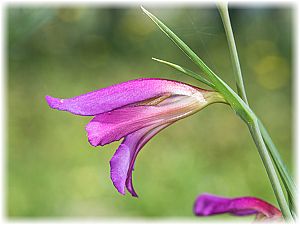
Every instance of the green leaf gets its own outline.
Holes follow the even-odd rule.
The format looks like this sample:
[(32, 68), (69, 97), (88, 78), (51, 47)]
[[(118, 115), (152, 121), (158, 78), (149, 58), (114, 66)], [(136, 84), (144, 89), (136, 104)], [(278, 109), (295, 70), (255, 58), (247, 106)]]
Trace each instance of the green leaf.
[(215, 87), (216, 86), (204, 78), (200, 75), (190, 70), (183, 67), (170, 62), (155, 58), (151, 58), (154, 60), (158, 62), (162, 63), (171, 67), (187, 75), (192, 77), (209, 86), (214, 89)]

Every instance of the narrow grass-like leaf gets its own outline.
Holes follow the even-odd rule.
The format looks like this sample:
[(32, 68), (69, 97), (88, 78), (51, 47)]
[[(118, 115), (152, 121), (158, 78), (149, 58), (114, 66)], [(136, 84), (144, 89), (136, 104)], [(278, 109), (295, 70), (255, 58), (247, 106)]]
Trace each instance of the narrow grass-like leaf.
[(209, 75), (213, 73), (207, 65), (192, 51), (188, 45), (187, 45), (176, 35), (166, 26), (158, 19), (152, 14), (148, 11), (142, 7), (141, 6), (142, 9), (153, 22), (170, 38), (186, 55), (197, 65)]
[(215, 85), (211, 83), (211, 82), (207, 80), (200, 75), (190, 70), (183, 67), (170, 62), (155, 58), (151, 58), (154, 60), (158, 62), (162, 63), (171, 67), (187, 75), (192, 77), (209, 86), (214, 89), (215, 87)]

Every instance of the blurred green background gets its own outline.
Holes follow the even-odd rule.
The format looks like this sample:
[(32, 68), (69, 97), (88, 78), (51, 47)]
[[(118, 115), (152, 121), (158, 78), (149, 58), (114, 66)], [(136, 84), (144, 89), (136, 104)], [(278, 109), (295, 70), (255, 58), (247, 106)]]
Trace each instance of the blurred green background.
[[(8, 130), (7, 153), (6, 213), (9, 218), (56, 217), (129, 217), (166, 217), (185, 218), (203, 221), (219, 219), (237, 219), (227, 215), (208, 218), (193, 217), (192, 208), (194, 200), (199, 193), (207, 192), (230, 197), (252, 195), (276, 204), (267, 176), (247, 128), (228, 106), (218, 104), (210, 106), (199, 113), (179, 122), (160, 133), (143, 148), (136, 163), (133, 180), (139, 199), (120, 195), (111, 183), (109, 173), (109, 160), (120, 143), (94, 148), (88, 144), (84, 127), (91, 117), (79, 117), (68, 113), (51, 110), (44, 99), (45, 95), (67, 98), (131, 79), (143, 77), (158, 77), (178, 80), (201, 86), (198, 82), (152, 60), (151, 57), (161, 58), (198, 71), (195, 67), (166, 36), (162, 34), (138, 7), (81, 6), (71, 7), (48, 7), (7, 5), (6, 9), (7, 77), (7, 126)], [(293, 102), (293, 10), (292, 6), (252, 6), (231, 7), (230, 13), (250, 104), (269, 130), (289, 169), (293, 172), (293, 144), (292, 140)], [(234, 88), (233, 75), (226, 39), (219, 14), (214, 5), (197, 5), (182, 7), (146, 7), (168, 25), (199, 54), (210, 67)]]

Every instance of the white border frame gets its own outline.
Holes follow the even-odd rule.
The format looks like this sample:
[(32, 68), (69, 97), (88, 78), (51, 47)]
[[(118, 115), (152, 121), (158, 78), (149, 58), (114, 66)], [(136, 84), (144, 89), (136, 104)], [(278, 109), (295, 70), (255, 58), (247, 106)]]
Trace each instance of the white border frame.
[[(216, 1), (186, 0), (173, 0), (169, 1), (165, 0), (142, 0), (144, 1), (132, 0), (128, 1), (124, 0), (107, 0), (103, 1), (95, 0), (54, 0), (50, 1), (36, 0), (0, 0), (0, 84), (0, 112), (1, 124), (0, 135), (1, 153), (0, 157), (1, 161), (0, 172), (0, 178), (1, 182), (0, 189), (0, 224), (7, 224), (11, 223), (18, 224), (59, 224), (82, 223), (97, 224), (101, 221), (101, 224), (114, 224), (118, 223), (131, 224), (197, 224), (202, 223), (198, 220), (194, 220), (192, 221), (180, 218), (177, 219), (173, 218), (167, 219), (163, 218), (158, 220), (156, 219), (133, 219), (135, 218), (106, 219), (97, 218), (91, 219), (64, 219), (62, 218), (58, 220), (49, 218), (49, 220), (45, 219), (39, 220), (34, 219), (30, 220), (7, 220), (6, 215), (5, 206), (6, 200), (5, 193), (6, 175), (5, 177), (6, 161), (5, 147), (7, 135), (6, 134), (6, 106), (7, 108), (6, 95), (7, 92), (6, 87), (7, 82), (5, 74), (6, 68), (5, 62), (6, 58), (5, 31), (5, 11), (8, 5), (41, 5), (45, 6), (70, 5), (92, 5), (96, 4), (100, 6), (135, 6), (139, 5), (154, 6), (170, 6), (181, 6), (210, 3), (214, 3)], [(293, 114), (293, 121), (295, 121), (294, 134), (294, 140), (295, 162), (297, 174), (296, 179), (298, 185), (299, 166), (297, 164), (299, 161), (299, 153), (298, 155), (299, 142), (298, 138), (299, 133), (300, 121), (298, 118), (300, 101), (299, 94), (300, 79), (298, 78), (299, 72), (299, 47), (298, 40), (300, 28), (300, 24), (299, 7), (300, 1), (266, 0), (241, 1), (233, 0), (229, 3), (248, 5), (275, 4), (281, 5), (290, 4), (295, 4), (294, 33), (294, 65), (294, 78), (296, 82), (294, 82), (294, 99), (293, 103), (295, 107)], [(216, 224), (231, 224), (232, 222), (219, 222)], [(300, 202), (299, 195), (296, 203)], [(201, 224), (215, 224), (217, 223), (203, 223)]]

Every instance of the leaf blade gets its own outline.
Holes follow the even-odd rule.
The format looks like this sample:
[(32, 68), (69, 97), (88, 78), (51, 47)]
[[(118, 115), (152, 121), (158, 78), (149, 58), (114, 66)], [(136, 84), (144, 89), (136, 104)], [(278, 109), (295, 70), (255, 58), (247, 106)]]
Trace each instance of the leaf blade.
[(171, 67), (187, 75), (192, 77), (205, 84), (209, 86), (214, 89), (215, 87), (216, 86), (209, 81), (204, 78), (200, 75), (188, 69), (181, 66), (164, 60), (158, 59), (153, 57), (152, 59), (156, 61)]

